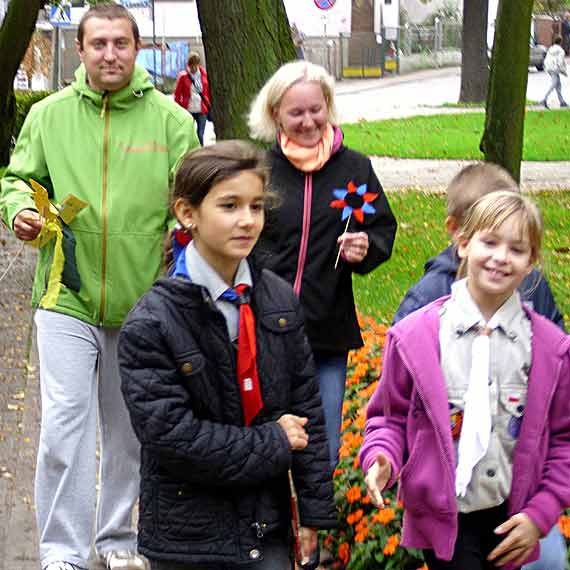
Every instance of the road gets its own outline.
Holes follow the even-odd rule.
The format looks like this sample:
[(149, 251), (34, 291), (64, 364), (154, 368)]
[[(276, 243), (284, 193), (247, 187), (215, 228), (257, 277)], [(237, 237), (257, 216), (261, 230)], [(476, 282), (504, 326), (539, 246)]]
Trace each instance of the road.
[[(460, 67), (433, 70), (425, 70), (405, 75), (376, 79), (351, 79), (337, 82), (336, 93), (336, 100), (340, 115), (340, 123), (350, 123), (362, 120), (373, 120), (451, 112), (457, 112), (458, 108), (446, 108), (440, 106), (446, 103), (458, 103), (460, 88)], [(540, 102), (550, 83), (549, 75), (529, 68), (527, 100)], [(569, 82), (563, 78), (563, 92), (570, 90)]]

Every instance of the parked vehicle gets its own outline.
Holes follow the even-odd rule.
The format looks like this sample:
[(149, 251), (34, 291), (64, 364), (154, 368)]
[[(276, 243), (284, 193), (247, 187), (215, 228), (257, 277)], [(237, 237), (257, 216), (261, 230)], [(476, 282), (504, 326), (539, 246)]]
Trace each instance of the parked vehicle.
[(530, 42), (529, 67), (534, 66), (539, 71), (543, 71), (544, 67), (544, 60), (546, 56), (547, 50), (546, 46), (542, 44), (537, 43), (534, 38), (531, 37)]
[[(529, 67), (535, 67), (539, 71), (543, 71), (544, 67), (544, 60), (546, 56), (547, 50), (546, 46), (542, 44), (537, 43), (533, 37), (531, 36), (529, 40)], [(492, 54), (492, 46), (489, 46), (487, 50), (489, 65), (490, 65)]]

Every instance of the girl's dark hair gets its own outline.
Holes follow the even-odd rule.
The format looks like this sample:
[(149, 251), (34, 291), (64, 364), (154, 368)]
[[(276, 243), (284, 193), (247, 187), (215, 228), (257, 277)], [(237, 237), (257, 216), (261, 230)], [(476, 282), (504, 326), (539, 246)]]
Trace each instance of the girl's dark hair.
[(171, 198), (171, 208), (179, 198), (185, 200), (194, 207), (198, 207), (213, 186), (244, 171), (251, 171), (262, 179), (264, 189), (267, 189), (269, 174), (262, 151), (249, 142), (238, 140), (225, 140), (210, 146), (198, 148), (189, 152), (180, 163), (176, 173), (174, 186)]
[[(171, 195), (170, 204), (171, 210), (178, 199), (186, 200), (192, 207), (198, 207), (214, 185), (233, 177), (245, 171), (252, 172), (262, 180), (265, 196), (265, 206), (270, 207), (269, 203), (274, 201), (274, 195), (268, 190), (269, 170), (265, 160), (265, 154), (251, 143), (239, 140), (225, 140), (210, 146), (197, 148), (189, 152), (182, 160), (178, 167), (175, 177), (174, 185)], [(165, 263), (167, 270), (171, 267), (173, 259), (172, 252), (172, 238), (169, 234), (166, 239), (165, 248)]]

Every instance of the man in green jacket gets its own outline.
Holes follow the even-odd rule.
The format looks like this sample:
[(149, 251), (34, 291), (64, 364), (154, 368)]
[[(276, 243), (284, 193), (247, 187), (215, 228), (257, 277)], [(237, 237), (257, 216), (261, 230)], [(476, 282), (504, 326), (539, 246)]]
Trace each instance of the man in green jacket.
[[(95, 553), (109, 570), (145, 570), (146, 559), (136, 554), (136, 538), (131, 519), (139, 488), (139, 450), (121, 394), (116, 352), (119, 327), (130, 308), (151, 285), (160, 272), (164, 237), (169, 225), (168, 196), (169, 182), (179, 159), (197, 143), (190, 114), (154, 89), (147, 73), (134, 64), (141, 43), (136, 22), (126, 9), (116, 4), (99, 4), (85, 13), (78, 30), (77, 47), (82, 63), (72, 85), (34, 105), (27, 117), (1, 185), (0, 214), (19, 239), (40, 247), (33, 293), (40, 365), (42, 420), (36, 472), (36, 504), (41, 563), (43, 570), (74, 570), (87, 567), (94, 536)], [(101, 432), (100, 491), (96, 510), (96, 440), (97, 418)]]

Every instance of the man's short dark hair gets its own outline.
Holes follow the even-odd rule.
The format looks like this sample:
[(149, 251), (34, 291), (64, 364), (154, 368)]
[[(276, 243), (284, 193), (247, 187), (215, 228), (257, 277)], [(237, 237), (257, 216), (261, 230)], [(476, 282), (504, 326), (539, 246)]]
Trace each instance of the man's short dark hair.
[(553, 43), (558, 45), (562, 44), (562, 37), (560, 35), (556, 35), (553, 39)]
[(135, 45), (138, 45), (140, 41), (140, 34), (136, 20), (130, 12), (123, 6), (112, 2), (100, 3), (93, 6), (83, 15), (80, 21), (77, 33), (77, 40), (81, 49), (83, 49), (83, 40), (86, 21), (92, 18), (98, 18), (111, 20), (120, 19), (127, 19), (131, 24)]

